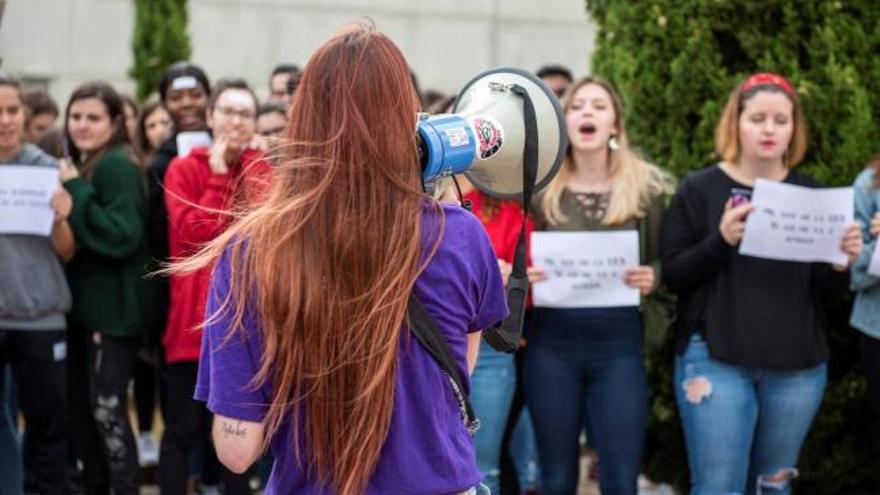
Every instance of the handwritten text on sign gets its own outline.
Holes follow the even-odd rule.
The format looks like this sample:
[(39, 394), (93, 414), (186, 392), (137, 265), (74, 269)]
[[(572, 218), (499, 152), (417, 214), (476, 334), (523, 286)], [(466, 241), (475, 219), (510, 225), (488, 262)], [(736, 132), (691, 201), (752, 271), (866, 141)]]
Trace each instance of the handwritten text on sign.
[(756, 208), (748, 217), (744, 234), (739, 250), (740, 254), (779, 260), (846, 264), (848, 256), (840, 249), (841, 239), (846, 229), (853, 221), (853, 189), (849, 188), (816, 189), (758, 179), (751, 199)]
[(531, 252), (534, 265), (544, 270), (548, 279), (532, 285), (534, 305), (541, 307), (573, 308), (594, 307), (635, 306), (640, 302), (638, 290), (625, 285), (623, 279), (626, 269), (639, 265), (639, 244), (637, 231), (621, 231), (617, 232), (534, 232), (531, 239)]
[(27, 234), (47, 236), (51, 233), (54, 214), (49, 204), (50, 199), (54, 191), (59, 185), (57, 168), (11, 165), (0, 165), (0, 234)]

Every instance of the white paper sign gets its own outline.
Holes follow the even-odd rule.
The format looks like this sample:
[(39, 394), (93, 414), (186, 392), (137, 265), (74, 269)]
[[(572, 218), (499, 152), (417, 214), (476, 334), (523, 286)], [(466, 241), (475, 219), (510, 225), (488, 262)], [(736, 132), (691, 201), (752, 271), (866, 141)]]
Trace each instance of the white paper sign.
[(188, 156), (192, 149), (196, 147), (210, 147), (212, 143), (212, 137), (207, 131), (186, 131), (177, 134), (176, 139), (178, 153), (178, 157), (183, 157)]
[(751, 201), (756, 207), (748, 217), (743, 238), (739, 250), (740, 254), (778, 260), (809, 262), (829, 262), (843, 265), (847, 263), (847, 256), (840, 248), (841, 239), (847, 227), (853, 223), (854, 213), (853, 188), (839, 188), (816, 189), (757, 179)]
[(874, 248), (869, 264), (868, 269), (868, 273), (876, 277), (880, 277), (880, 247), (875, 239)]
[(24, 234), (50, 236), (55, 212), (50, 208), (50, 200), (53, 193), (59, 186), (58, 172), (56, 168), (18, 165), (0, 165), (0, 234)]
[(626, 269), (639, 265), (639, 248), (638, 231), (608, 232), (533, 232), (531, 239), (531, 254), (534, 265), (544, 269), (547, 279), (532, 285), (533, 303), (539, 307), (572, 308), (597, 307), (636, 306), (640, 303), (639, 290), (624, 285), (623, 276)]

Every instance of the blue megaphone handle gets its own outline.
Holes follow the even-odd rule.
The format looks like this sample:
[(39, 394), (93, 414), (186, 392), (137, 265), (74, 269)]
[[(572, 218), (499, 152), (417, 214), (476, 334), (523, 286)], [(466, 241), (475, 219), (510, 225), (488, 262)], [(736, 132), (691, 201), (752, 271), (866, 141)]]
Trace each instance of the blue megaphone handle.
[(477, 144), (473, 129), (467, 120), (456, 114), (445, 114), (429, 117), (418, 122), (418, 133), (424, 145), (423, 170), (423, 181), (428, 182), (444, 176), (461, 173), (468, 169), (475, 159), (477, 148)]

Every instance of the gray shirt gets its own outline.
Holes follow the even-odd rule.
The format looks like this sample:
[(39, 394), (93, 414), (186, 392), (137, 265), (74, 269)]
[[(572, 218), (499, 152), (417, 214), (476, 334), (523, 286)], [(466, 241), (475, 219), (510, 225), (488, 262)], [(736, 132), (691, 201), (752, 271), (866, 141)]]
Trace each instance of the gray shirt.
[[(71, 297), (61, 262), (51, 246), (51, 238), (33, 235), (0, 234), (0, 330), (62, 330), (66, 328), (65, 315), (71, 306)], [(33, 145), (26, 144), (18, 155), (0, 164), (8, 164), (58, 168), (57, 161)]]

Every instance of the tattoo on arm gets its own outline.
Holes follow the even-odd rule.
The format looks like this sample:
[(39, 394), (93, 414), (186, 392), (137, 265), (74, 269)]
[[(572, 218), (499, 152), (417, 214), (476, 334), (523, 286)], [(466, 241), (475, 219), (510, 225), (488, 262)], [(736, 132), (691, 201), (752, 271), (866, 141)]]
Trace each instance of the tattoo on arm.
[(240, 421), (235, 424), (223, 421), (221, 428), (225, 439), (231, 436), (243, 438), (247, 432), (247, 428), (242, 427)]

